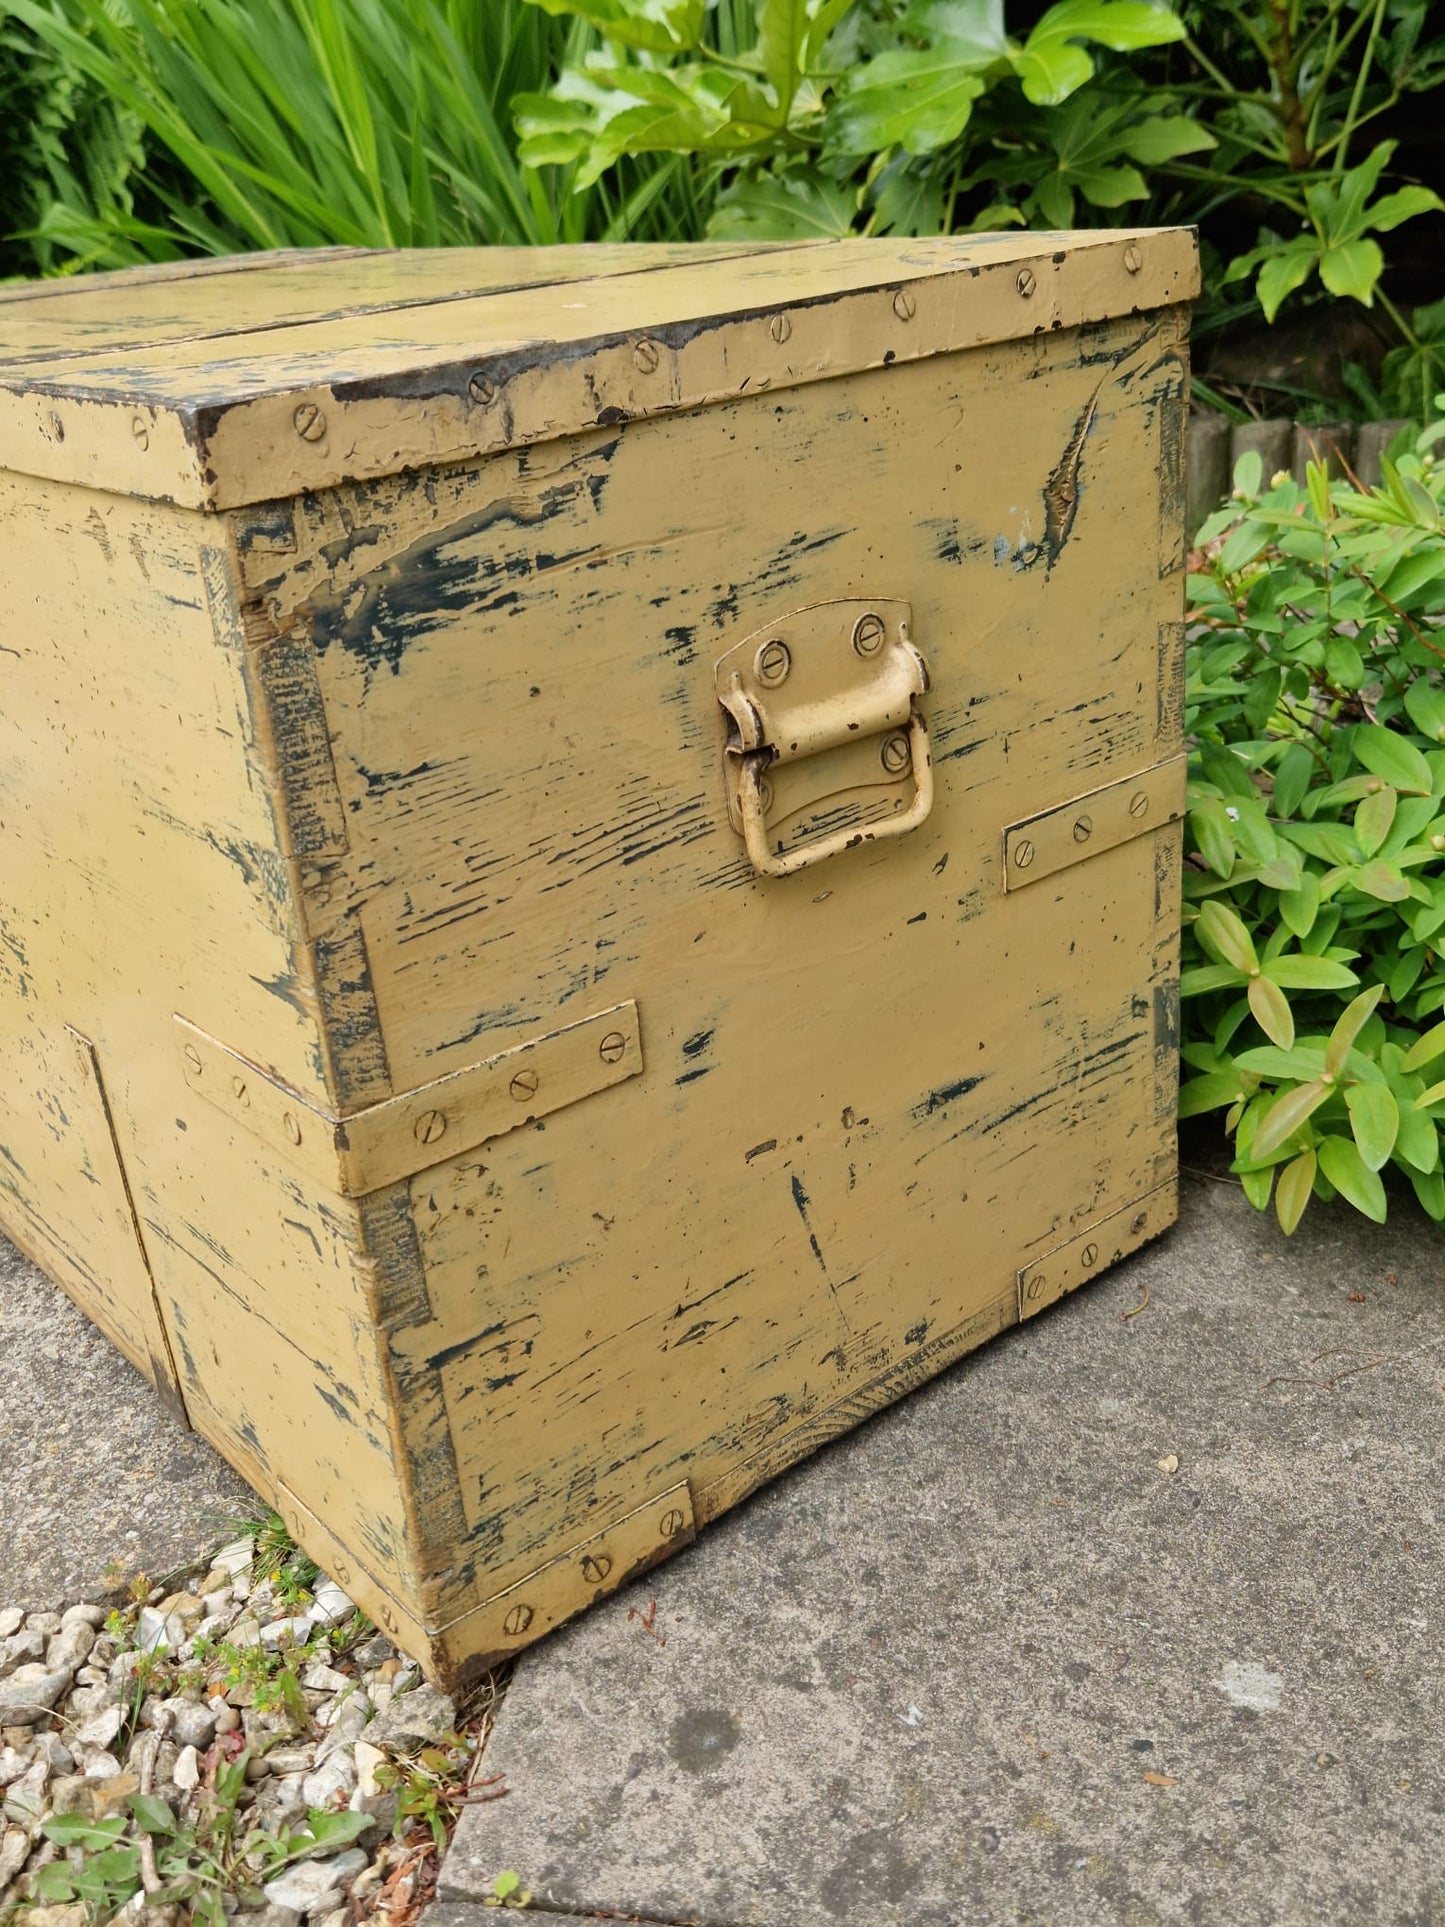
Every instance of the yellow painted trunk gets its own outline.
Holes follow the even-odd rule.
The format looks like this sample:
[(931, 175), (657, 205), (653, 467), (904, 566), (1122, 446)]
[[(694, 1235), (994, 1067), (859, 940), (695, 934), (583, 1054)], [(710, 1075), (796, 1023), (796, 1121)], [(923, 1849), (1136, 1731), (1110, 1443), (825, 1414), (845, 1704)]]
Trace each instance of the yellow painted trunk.
[(1192, 238), (1168, 231), (787, 246), (264, 256), (0, 291), (0, 1221), (285, 1517), (300, 1541), (435, 1676), (449, 1681), (515, 1650), (673, 1548), (769, 1476), (1163, 1229), (1174, 1217), (1183, 455)]

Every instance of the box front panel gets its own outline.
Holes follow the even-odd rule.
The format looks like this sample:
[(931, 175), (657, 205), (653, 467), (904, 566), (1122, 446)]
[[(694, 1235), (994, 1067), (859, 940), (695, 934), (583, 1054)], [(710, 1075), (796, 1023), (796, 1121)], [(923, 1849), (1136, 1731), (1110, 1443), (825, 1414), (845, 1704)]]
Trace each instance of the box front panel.
[[(681, 1478), (705, 1518), (812, 1442), (1014, 1319), (1022, 1270), (1149, 1198), (1133, 1243), (1170, 1217), (1178, 832), (1148, 818), (1054, 854), (1027, 887), (1003, 887), (1008, 831), (1178, 756), (1178, 457), (1183, 411), (1182, 313), (1170, 311), (802, 389), (300, 503), (277, 554), (250, 553), (250, 588), (274, 626), (311, 634), (350, 846), (314, 883), (312, 929), (363, 941), (393, 1087), (400, 1092), (633, 997), (641, 1010), (644, 1074), (420, 1173), (410, 1188), (427, 1293), (391, 1340), (401, 1379), (449, 1421), (453, 1518), (465, 1521), (442, 1606), (459, 1614)], [(778, 878), (757, 875), (729, 818), (714, 662), (737, 642), (807, 604), (865, 596), (903, 599), (933, 683), (924, 700), (936, 795), (922, 827)], [(807, 831), (850, 801), (817, 795)]]

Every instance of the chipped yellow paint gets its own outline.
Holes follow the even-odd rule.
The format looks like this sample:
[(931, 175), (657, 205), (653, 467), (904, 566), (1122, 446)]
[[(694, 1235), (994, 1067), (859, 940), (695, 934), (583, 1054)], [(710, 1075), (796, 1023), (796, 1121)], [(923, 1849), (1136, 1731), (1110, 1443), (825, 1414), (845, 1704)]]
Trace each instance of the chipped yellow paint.
[[(1131, 1249), (1173, 1216), (1185, 328), (1196, 268), (1187, 235), (1159, 232), (697, 251), (283, 258), (0, 295), (0, 823), (0, 1218), (148, 1371), (173, 1378), (191, 1419), (282, 1510), (304, 1545), (439, 1678), (453, 1679), (528, 1642), (815, 1447), (1017, 1319), (1022, 1281)], [(1004, 872), (1024, 834), (1051, 853), (1021, 890)]]

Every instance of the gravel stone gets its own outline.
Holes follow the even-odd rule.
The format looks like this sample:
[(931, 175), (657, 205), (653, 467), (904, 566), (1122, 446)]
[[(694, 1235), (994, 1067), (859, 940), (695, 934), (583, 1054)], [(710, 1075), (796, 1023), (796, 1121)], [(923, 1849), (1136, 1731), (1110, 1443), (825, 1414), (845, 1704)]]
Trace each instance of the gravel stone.
[(289, 1640), (298, 1645), (306, 1640), (312, 1631), (312, 1621), (304, 1615), (273, 1620), (261, 1627), (260, 1641), (263, 1646), (276, 1647)]
[(47, 1636), (42, 1630), (28, 1626), (6, 1639), (3, 1658), (0, 1662), (0, 1669), (8, 1672), (21, 1663), (43, 1661), (47, 1644)]
[(0, 1895), (24, 1865), (30, 1850), (30, 1836), (24, 1828), (17, 1826), (9, 1826), (0, 1833)]
[(95, 1629), (81, 1620), (61, 1628), (50, 1638), (44, 1652), (44, 1663), (52, 1670), (68, 1670), (73, 1674), (88, 1658), (95, 1641)]
[(108, 1613), (105, 1606), (98, 1604), (80, 1603), (67, 1608), (61, 1615), (61, 1630), (75, 1624), (85, 1624), (98, 1634), (100, 1629), (104, 1626)]
[(11, 1726), (31, 1726), (45, 1717), (72, 1682), (72, 1674), (65, 1670), (48, 1671), (42, 1664), (27, 1664), (19, 1667), (8, 1677), (0, 1681), (0, 1720)]
[(313, 1590), (313, 1603), (307, 1615), (313, 1622), (327, 1624), (338, 1624), (356, 1611), (354, 1603), (335, 1582), (327, 1578), (321, 1578)]
[(43, 1815), (45, 1808), (45, 1790), (50, 1770), (47, 1762), (40, 1758), (34, 1762), (21, 1777), (11, 1784), (6, 1793), (4, 1809), (7, 1818), (20, 1824), (33, 1827)]
[(32, 1765), (34, 1754), (30, 1747), (20, 1748), (6, 1746), (0, 1753), (0, 1789), (7, 1787), (19, 1778)]
[(369, 1743), (385, 1748), (413, 1749), (438, 1742), (455, 1729), (457, 1717), (455, 1702), (426, 1683), (397, 1696), (365, 1728), (363, 1736)]
[(22, 1609), (13, 1607), (0, 1608), (0, 1639), (7, 1639), (20, 1629), (24, 1622), (24, 1613)]
[[(329, 1861), (304, 1861), (287, 1869), (274, 1880), (262, 1887), (263, 1896), (270, 1905), (292, 1909), (297, 1915), (316, 1911), (325, 1896), (338, 1892), (349, 1872), (359, 1871), (359, 1867), (344, 1868), (341, 1863), (347, 1856), (343, 1855)], [(361, 1864), (365, 1864), (367, 1856), (361, 1853)]]
[(182, 1748), (177, 1757), (172, 1775), (174, 1784), (184, 1792), (192, 1791), (199, 1783), (201, 1776), (198, 1751), (195, 1745), (187, 1744)]
[(75, 1762), (71, 1751), (55, 1732), (45, 1731), (38, 1736), (36, 1744), (38, 1756), (44, 1758), (52, 1772), (56, 1774), (68, 1774), (73, 1771)]
[(79, 1813), (88, 1815), (92, 1812), (94, 1782), (79, 1774), (68, 1774), (51, 1781), (47, 1794), (47, 1799), (52, 1813), (60, 1815)]
[(345, 1805), (356, 1785), (356, 1768), (350, 1749), (338, 1748), (313, 1772), (305, 1778), (303, 1792), (308, 1807), (329, 1811)]
[(179, 1747), (190, 1746), (201, 1750), (210, 1745), (216, 1731), (216, 1714), (211, 1708), (192, 1699), (176, 1697), (162, 1702), (163, 1708), (170, 1716), (169, 1730)]
[(119, 1775), (122, 1770), (120, 1760), (106, 1748), (87, 1748), (82, 1755), (82, 1772), (87, 1779), (104, 1782)]
[(75, 1730), (72, 1737), (82, 1748), (107, 1748), (119, 1732), (124, 1721), (124, 1713), (119, 1704), (110, 1704), (86, 1719)]
[(28, 1614), (25, 1623), (27, 1630), (38, 1632), (48, 1637), (60, 1631), (62, 1622), (59, 1613), (47, 1611), (36, 1611)]

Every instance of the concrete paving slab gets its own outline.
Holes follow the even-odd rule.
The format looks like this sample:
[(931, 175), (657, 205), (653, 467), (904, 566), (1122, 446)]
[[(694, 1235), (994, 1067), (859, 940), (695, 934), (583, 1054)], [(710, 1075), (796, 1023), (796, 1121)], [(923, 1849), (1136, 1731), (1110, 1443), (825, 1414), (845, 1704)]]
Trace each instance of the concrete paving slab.
[(148, 1384), (44, 1275), (0, 1237), (0, 1604), (41, 1610), (82, 1597), (97, 1599), (114, 1583), (113, 1565), (127, 1578), (142, 1570), (156, 1579), (205, 1554), (231, 1535), (227, 1523), (254, 1512), (259, 1501), (207, 1443), (174, 1422)]
[[(513, 1869), (546, 1909), (718, 1927), (903, 1927), (1004, 1923), (1424, 1923), (1445, 1917), (1445, 1726), (1441, 1717), (1441, 1421), (1445, 1414), (1445, 1235), (1412, 1212), (1384, 1229), (1315, 1206), (1292, 1242), (1252, 1211), (1230, 1180), (1186, 1179), (1181, 1229), (1076, 1297), (1009, 1335), (770, 1487), (664, 1567), (520, 1661), (487, 1752), (511, 1797), (467, 1810), (442, 1872), (439, 1899), (476, 1902)], [(630, 1614), (655, 1599), (655, 1639)]]

